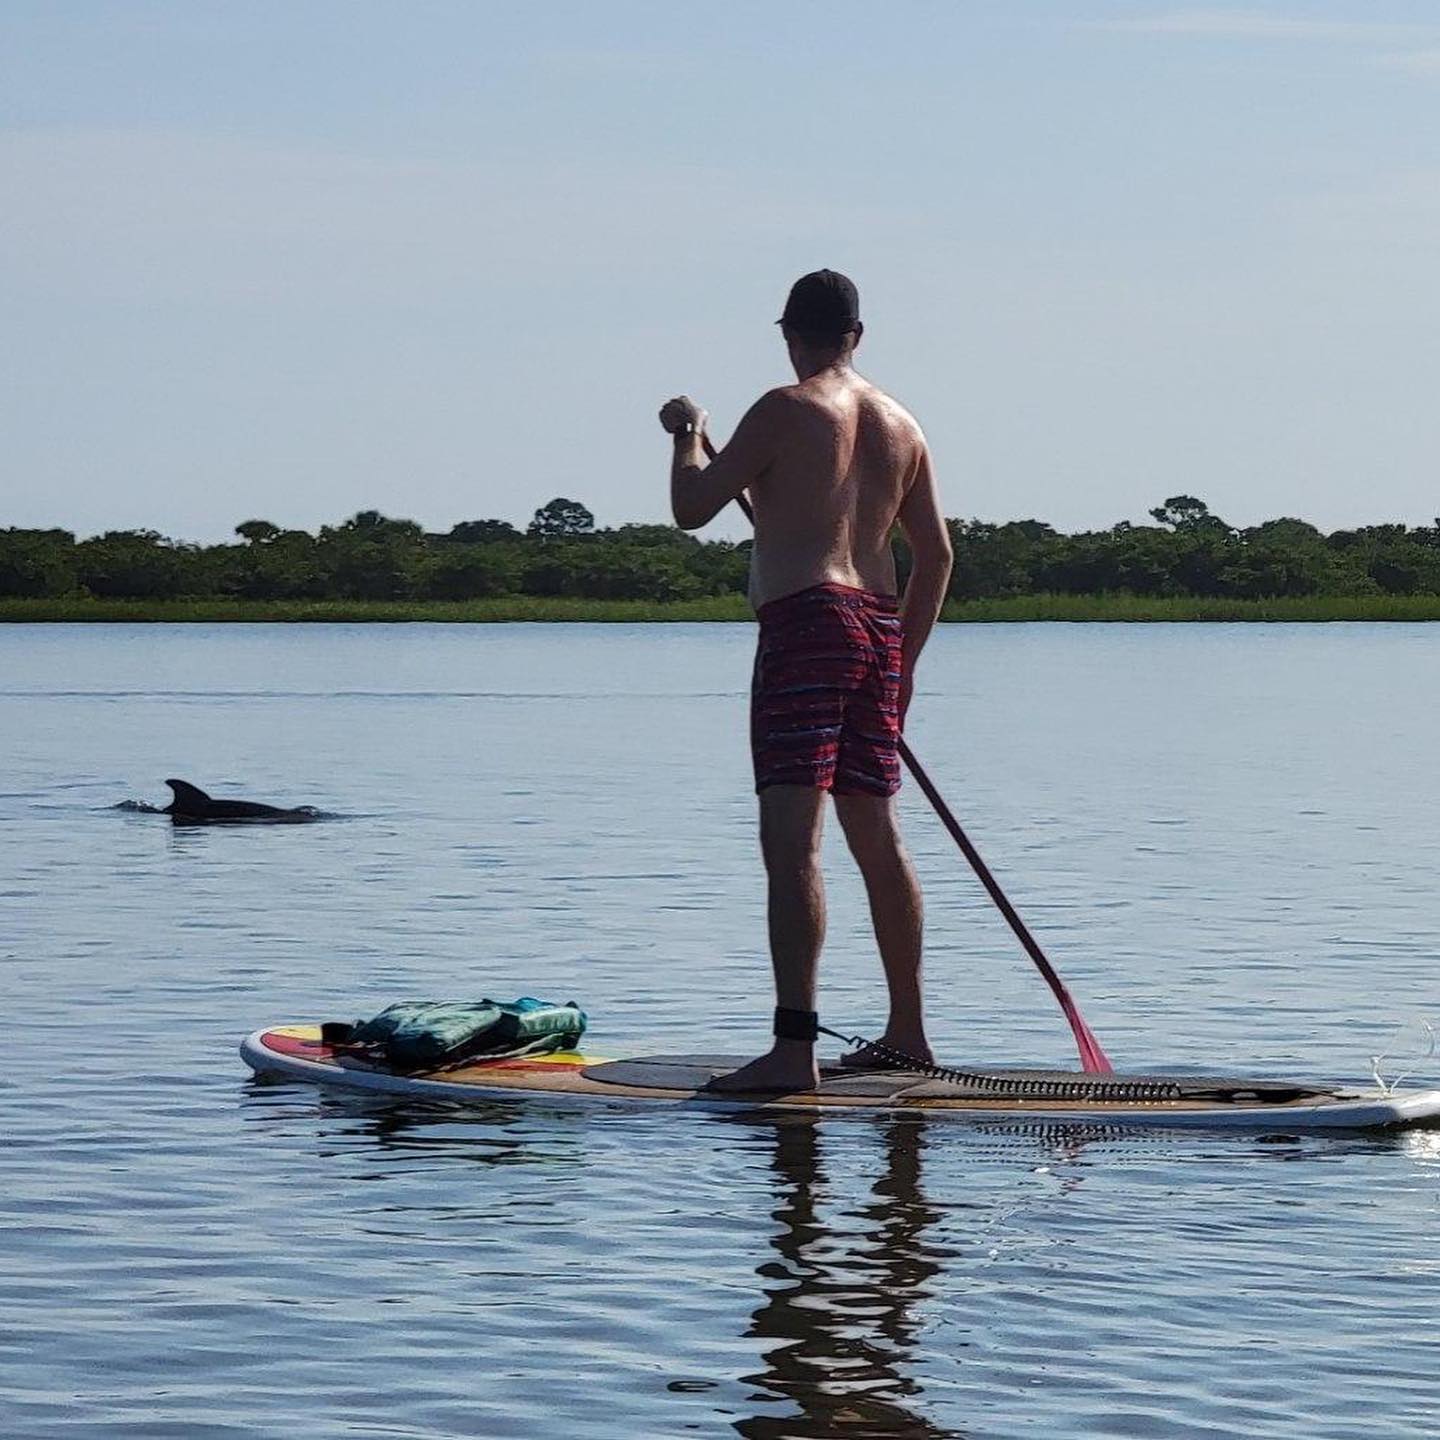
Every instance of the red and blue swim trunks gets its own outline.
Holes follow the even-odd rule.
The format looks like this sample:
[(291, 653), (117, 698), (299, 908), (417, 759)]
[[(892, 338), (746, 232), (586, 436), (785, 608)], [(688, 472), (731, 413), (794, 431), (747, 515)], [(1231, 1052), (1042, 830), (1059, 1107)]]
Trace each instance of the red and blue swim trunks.
[(901, 785), (898, 746), (900, 736), (901, 626), (895, 597), (826, 582), (762, 605), (758, 611), (759, 637), (752, 690), (751, 735), (757, 791), (782, 783), (852, 794), (893, 795)]

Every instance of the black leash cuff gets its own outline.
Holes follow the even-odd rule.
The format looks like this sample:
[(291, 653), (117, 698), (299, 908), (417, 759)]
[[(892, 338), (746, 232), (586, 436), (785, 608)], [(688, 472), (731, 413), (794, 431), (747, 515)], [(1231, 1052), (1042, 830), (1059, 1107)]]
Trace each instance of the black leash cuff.
[(779, 1039), (814, 1042), (819, 1036), (818, 1012), (781, 1007), (776, 1007), (774, 1014), (773, 1034)]

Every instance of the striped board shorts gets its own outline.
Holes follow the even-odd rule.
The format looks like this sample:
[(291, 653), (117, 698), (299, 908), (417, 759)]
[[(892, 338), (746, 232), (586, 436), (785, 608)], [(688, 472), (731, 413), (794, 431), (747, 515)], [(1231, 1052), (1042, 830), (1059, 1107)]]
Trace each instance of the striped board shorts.
[(899, 790), (899, 691), (901, 676), (901, 624), (895, 597), (826, 582), (764, 604), (758, 611), (759, 635), (752, 690), (751, 737), (757, 791), (783, 784), (886, 797)]

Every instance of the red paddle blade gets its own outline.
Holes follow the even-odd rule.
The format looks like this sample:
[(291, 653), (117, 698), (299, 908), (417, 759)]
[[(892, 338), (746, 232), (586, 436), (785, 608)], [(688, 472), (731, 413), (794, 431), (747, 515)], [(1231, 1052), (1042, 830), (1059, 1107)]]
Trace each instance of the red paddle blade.
[(1056, 971), (1022, 924), (1020, 928), (1021, 937), (1027, 951), (1061, 1007), (1076, 1042), (1083, 1070), (1087, 1073), (1102, 1074), (1114, 1073), (1113, 1067), (1099, 1042), (1080, 1013), (1078, 1006)]
[(1080, 1014), (1067, 990), (1061, 998), (1061, 1004), (1077, 1044), (1083, 1070), (1087, 1073), (1108, 1074), (1114, 1073), (1112, 1065), (1099, 1042)]

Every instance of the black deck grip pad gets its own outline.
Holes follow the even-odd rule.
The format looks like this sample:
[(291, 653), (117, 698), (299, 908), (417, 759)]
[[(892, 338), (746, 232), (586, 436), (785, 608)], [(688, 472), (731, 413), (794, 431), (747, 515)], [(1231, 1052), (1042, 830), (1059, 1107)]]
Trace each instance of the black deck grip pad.
[[(1340, 1098), (1345, 1092), (1326, 1086), (1233, 1077), (1158, 1075), (1090, 1075), (1079, 1072), (1039, 1069), (991, 1069), (971, 1071), (979, 1083), (966, 1083), (903, 1070), (858, 1070), (822, 1065), (819, 1094), (882, 1101), (903, 1095), (908, 1099), (1062, 1099), (1108, 1103), (1138, 1100), (1204, 1101), (1248, 1105)], [(582, 1073), (588, 1080), (686, 1093), (701, 1089), (717, 1076), (726, 1074), (746, 1063), (746, 1057), (710, 1054), (653, 1055), (587, 1066)]]

